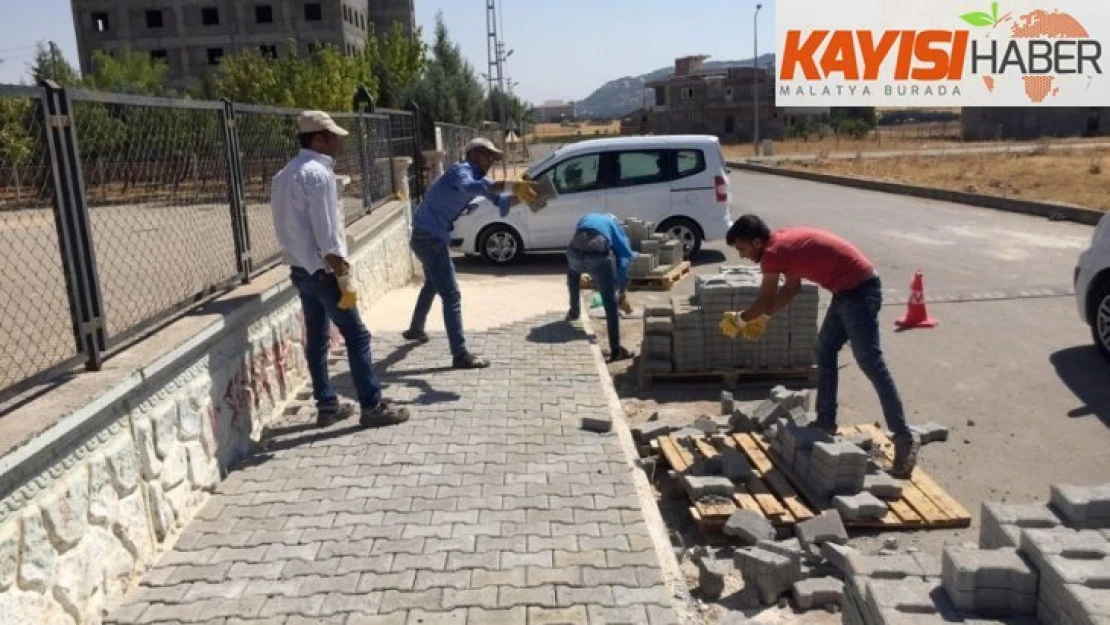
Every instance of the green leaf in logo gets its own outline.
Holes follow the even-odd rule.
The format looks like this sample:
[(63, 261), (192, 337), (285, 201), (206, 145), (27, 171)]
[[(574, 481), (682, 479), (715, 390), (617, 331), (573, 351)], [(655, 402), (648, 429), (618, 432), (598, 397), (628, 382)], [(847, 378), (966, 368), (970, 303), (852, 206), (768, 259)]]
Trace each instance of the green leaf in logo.
[(989, 27), (994, 25), (995, 21), (989, 13), (981, 12), (972, 12), (960, 16), (960, 18), (972, 26), (981, 27)]

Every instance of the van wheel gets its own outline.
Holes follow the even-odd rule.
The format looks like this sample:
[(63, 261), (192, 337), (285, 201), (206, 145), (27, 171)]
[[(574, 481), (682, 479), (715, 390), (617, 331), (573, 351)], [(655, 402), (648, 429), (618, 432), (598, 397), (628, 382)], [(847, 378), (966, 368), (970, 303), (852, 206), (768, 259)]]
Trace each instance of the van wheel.
[(488, 263), (498, 266), (504, 266), (519, 262), (525, 252), (521, 236), (512, 228), (503, 224), (498, 224), (489, 227), (480, 234), (479, 241), (479, 253)]
[(669, 234), (683, 244), (683, 258), (688, 260), (698, 253), (701, 249), (703, 238), (700, 228), (694, 221), (686, 218), (673, 218), (665, 221), (657, 228), (657, 232)]
[(1104, 280), (1092, 293), (1089, 316), (1094, 344), (1105, 359), (1110, 360), (1110, 280)]

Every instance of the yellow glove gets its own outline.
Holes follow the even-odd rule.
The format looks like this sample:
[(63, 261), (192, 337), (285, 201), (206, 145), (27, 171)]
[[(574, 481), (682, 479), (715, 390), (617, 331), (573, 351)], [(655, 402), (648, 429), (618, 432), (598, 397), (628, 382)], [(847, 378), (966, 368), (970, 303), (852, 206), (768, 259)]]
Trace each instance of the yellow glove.
[(740, 313), (734, 312), (725, 312), (718, 327), (721, 333), (729, 339), (735, 339), (742, 331), (745, 324), (740, 318)]
[(357, 305), (358, 296), (357, 292), (351, 284), (351, 277), (349, 273), (345, 276), (341, 277), (337, 277), (337, 280), (341, 294), (338, 304), (338, 308), (342, 310), (349, 310), (353, 308)]
[(759, 340), (766, 331), (769, 318), (766, 314), (748, 323), (742, 330), (742, 334), (744, 338), (750, 341)]
[(627, 314), (631, 314), (633, 312), (633, 308), (631, 304), (628, 300), (626, 293), (621, 293), (619, 299), (619, 309)]
[(534, 181), (511, 181), (506, 183), (507, 188), (517, 199), (526, 204), (530, 204), (536, 200), (538, 195)]

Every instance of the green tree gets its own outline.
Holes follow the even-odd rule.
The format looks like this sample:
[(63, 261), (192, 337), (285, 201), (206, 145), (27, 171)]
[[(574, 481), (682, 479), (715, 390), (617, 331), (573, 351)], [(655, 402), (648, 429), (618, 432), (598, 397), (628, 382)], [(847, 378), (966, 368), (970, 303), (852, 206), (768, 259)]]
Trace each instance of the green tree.
[(82, 82), (85, 87), (94, 90), (108, 92), (157, 96), (167, 95), (167, 89), (165, 79), (168, 67), (165, 62), (153, 59), (145, 52), (135, 51), (125, 47), (115, 57), (103, 51), (96, 51), (92, 58), (92, 71)]
[(473, 67), (463, 57), (460, 46), (451, 40), (441, 12), (436, 17), (436, 36), (427, 70), (414, 89), (413, 99), (421, 108), (421, 120), (425, 143), (429, 143), (434, 135), (434, 123), (438, 121), (470, 126), (478, 126), (484, 117), (486, 106), (482, 86)]
[(373, 95), (377, 90), (377, 83), (371, 71), (372, 60), (376, 54), (376, 45), (368, 38), (367, 46), (357, 55), (346, 55), (333, 46), (323, 46), (305, 57), (297, 53), (295, 40), (288, 43), (291, 52), (276, 59), (267, 57), (254, 50), (245, 50), (224, 58), (219, 69), (205, 81), (202, 89), (207, 97), (225, 97), (236, 102), (332, 111), (351, 111), (353, 94), (360, 85), (366, 85)]
[(31, 78), (36, 85), (47, 79), (54, 81), (63, 87), (73, 86), (79, 83), (81, 79), (79, 71), (70, 64), (56, 47), (40, 41), (36, 45), (36, 49), (30, 70)]
[(378, 85), (378, 105), (391, 108), (404, 108), (413, 94), (414, 87), (426, 70), (428, 65), (427, 47), (422, 40), (422, 30), (418, 27), (412, 36), (407, 35), (400, 23), (394, 23), (391, 30), (374, 38), (376, 45), (375, 55), (372, 61), (372, 71)]
[(34, 101), (27, 98), (0, 98), (0, 166), (9, 167), (22, 166), (29, 162), (35, 149), (36, 139), (31, 132), (34, 112)]

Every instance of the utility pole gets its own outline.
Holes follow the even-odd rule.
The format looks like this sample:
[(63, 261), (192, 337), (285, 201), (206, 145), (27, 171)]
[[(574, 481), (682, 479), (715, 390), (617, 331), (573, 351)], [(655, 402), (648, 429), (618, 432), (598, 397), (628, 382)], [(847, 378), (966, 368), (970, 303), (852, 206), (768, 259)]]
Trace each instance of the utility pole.
[(753, 142), (755, 155), (759, 156), (759, 143), (760, 139), (759, 118), (759, 66), (758, 62), (759, 58), (758, 37), (758, 14), (762, 7), (761, 3), (756, 5), (753, 21), (754, 48), (753, 65), (753, 79), (754, 83), (753, 92)]
[(55, 41), (50, 41), (49, 44), (51, 64), (51, 69), (52, 79), (56, 81), (59, 79), (58, 59), (59, 55), (58, 47)]
[[(491, 111), (491, 113), (499, 116), (499, 124), (502, 136), (502, 149), (505, 149), (506, 127), (506, 107), (503, 70), (504, 52), (504, 45), (498, 33), (499, 29), (499, 10), (495, 0), (487, 0), (487, 51), (489, 70), (487, 75), (491, 100), (496, 86), (500, 103), (499, 111)], [(507, 165), (502, 158), (503, 175), (507, 176)]]

